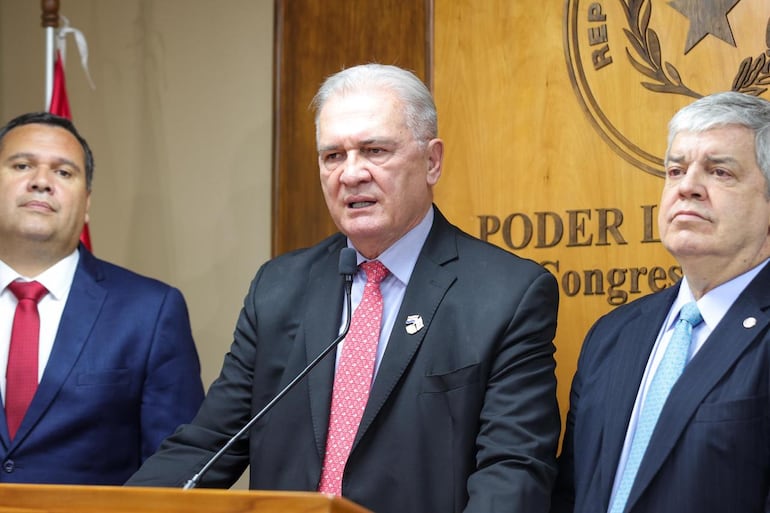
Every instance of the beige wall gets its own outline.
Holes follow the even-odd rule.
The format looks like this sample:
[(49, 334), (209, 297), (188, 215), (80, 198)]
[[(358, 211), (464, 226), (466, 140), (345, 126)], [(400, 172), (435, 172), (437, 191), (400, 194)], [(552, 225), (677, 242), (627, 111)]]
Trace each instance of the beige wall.
[[(90, 224), (94, 252), (98, 256), (179, 287), (187, 299), (206, 386), (215, 378), (230, 342), (235, 321), (250, 280), (258, 266), (269, 257), (270, 222), (273, 13), (273, 0), (143, 0), (61, 0), (61, 13), (86, 35), (89, 47), (89, 68), (97, 89), (90, 90), (71, 37), (68, 41), (66, 74), (73, 119), (94, 150), (96, 165)], [(0, 122), (27, 111), (44, 109), (44, 31), (40, 25), (40, 2), (36, 0), (0, 0)]]

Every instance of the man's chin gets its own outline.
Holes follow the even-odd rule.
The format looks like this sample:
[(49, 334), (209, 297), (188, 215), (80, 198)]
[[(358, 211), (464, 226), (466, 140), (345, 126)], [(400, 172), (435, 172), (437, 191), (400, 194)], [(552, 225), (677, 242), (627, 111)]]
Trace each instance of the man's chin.
[(366, 238), (379, 236), (383, 231), (383, 224), (373, 216), (367, 215), (361, 215), (357, 216), (348, 216), (341, 222), (342, 231), (350, 237), (362, 237)]
[(373, 245), (378, 246), (382, 244), (387, 238), (385, 234), (386, 232), (382, 225), (378, 225), (371, 223), (350, 223), (345, 226), (342, 231), (356, 246), (359, 249), (364, 246), (369, 246)]
[(56, 231), (50, 227), (46, 226), (25, 226), (18, 233), (18, 238), (32, 242), (45, 242), (51, 240), (56, 235)]

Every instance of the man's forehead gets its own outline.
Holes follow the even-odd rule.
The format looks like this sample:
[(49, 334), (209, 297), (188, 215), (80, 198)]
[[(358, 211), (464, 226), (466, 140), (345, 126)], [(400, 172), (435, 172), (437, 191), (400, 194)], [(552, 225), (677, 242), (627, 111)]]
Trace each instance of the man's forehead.
[(41, 123), (31, 123), (19, 126), (8, 131), (0, 141), (0, 154), (5, 158), (9, 158), (11, 153), (15, 156), (30, 158), (63, 158), (76, 161), (74, 163), (79, 166), (85, 166), (85, 152), (82, 146), (75, 136), (68, 130), (62, 127)]
[(77, 146), (81, 145), (75, 136), (70, 131), (63, 127), (44, 123), (28, 123), (23, 125), (17, 126), (9, 130), (0, 140), (0, 144), (10, 140), (17, 142), (24, 138), (37, 137), (51, 137), (53, 136), (68, 139)]

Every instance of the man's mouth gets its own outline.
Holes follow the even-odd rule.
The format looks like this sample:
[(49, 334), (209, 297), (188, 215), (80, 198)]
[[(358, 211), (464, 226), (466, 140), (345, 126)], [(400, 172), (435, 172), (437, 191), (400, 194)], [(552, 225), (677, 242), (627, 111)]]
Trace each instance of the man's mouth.
[(38, 201), (29, 201), (22, 206), (35, 210), (54, 211), (53, 207), (46, 202)]
[(348, 204), (349, 208), (357, 209), (360, 208), (364, 208), (372, 205), (375, 203), (372, 201), (360, 201), (356, 202), (352, 202)]
[(676, 213), (673, 217), (673, 219), (681, 218), (690, 219), (700, 219), (702, 220), (706, 218), (699, 213), (691, 210), (681, 211)]

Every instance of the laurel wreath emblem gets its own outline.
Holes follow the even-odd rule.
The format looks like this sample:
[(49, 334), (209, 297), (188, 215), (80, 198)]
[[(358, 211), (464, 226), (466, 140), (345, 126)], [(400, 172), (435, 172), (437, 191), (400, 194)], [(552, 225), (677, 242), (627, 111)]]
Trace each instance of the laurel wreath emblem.
[[(647, 89), (656, 92), (685, 95), (696, 99), (705, 96), (689, 88), (684, 82), (677, 68), (668, 61), (663, 61), (660, 40), (655, 30), (649, 27), (652, 10), (652, 0), (620, 0), (629, 26), (623, 30), (637, 57), (633, 56), (631, 48), (626, 47), (626, 53), (631, 63), (637, 71), (649, 78), (652, 82), (645, 81), (640, 84)], [(770, 18), (766, 30), (766, 51), (755, 58), (747, 57), (741, 62), (732, 83), (732, 90), (758, 96), (767, 91), (770, 84)]]

